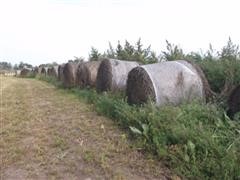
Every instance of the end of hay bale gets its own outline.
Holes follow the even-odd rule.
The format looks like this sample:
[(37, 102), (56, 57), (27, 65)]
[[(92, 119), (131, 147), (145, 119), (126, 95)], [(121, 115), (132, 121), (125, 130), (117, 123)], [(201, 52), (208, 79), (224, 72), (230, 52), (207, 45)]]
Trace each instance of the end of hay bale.
[(87, 62), (79, 64), (79, 65), (77, 69), (76, 81), (77, 85), (79, 88), (94, 87), (96, 86), (96, 79), (99, 66), (101, 62), (102, 61), (89, 61), (91, 62)]
[(75, 80), (76, 82), (76, 72), (77, 66), (78, 64), (70, 62), (68, 62), (68, 64), (67, 62), (63, 68), (63, 84), (65, 88), (70, 88), (75, 87), (76, 83)]
[(79, 88), (84, 88), (88, 86), (88, 83), (90, 79), (90, 73), (88, 68), (87, 67), (86, 63), (82, 63), (78, 65), (76, 76), (76, 83)]
[(33, 73), (35, 77), (39, 72), (39, 67), (35, 67), (33, 70)]
[(112, 68), (111, 63), (109, 59), (103, 59), (98, 69), (97, 77), (96, 82), (96, 88), (97, 92), (110, 91), (112, 87)]
[(126, 92), (127, 98), (127, 102), (130, 104), (141, 104), (145, 103), (150, 100), (156, 101), (156, 97), (154, 87), (151, 79), (145, 69), (139, 66), (140, 67), (136, 67), (131, 70), (128, 75)]
[(22, 77), (26, 77), (31, 71), (31, 69), (25, 68), (23, 68), (20, 72), (20, 76)]
[(227, 111), (227, 115), (232, 119), (236, 113), (240, 111), (240, 85), (239, 85), (233, 90), (232, 91), (227, 101), (228, 109)]
[(57, 70), (58, 72), (58, 79), (59, 81), (63, 81), (63, 69), (65, 65), (66, 64), (63, 64), (59, 65)]
[(50, 67), (49, 69), (48, 67), (47, 74), (48, 76), (57, 77), (57, 69), (56, 68), (58, 67)]
[(48, 68), (46, 67), (42, 67), (41, 72), (41, 74), (46, 76), (47, 74)]

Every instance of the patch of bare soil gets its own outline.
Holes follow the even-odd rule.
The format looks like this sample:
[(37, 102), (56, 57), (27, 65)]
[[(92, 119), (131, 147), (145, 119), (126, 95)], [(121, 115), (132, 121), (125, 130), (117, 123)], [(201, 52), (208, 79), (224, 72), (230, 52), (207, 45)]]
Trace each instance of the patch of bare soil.
[(95, 113), (90, 106), (80, 102), (73, 94), (67, 94), (64, 90), (59, 90), (48, 84), (34, 79), (2, 78), (2, 84), (1, 109), (0, 148), (1, 160), (0, 169), (1, 179), (65, 179), (81, 179), (85, 180), (102, 179), (134, 179), (138, 180), (145, 179), (170, 179), (170, 173), (162, 164), (151, 156), (144, 155), (136, 148), (132, 144), (125, 133), (118, 128), (112, 121)]

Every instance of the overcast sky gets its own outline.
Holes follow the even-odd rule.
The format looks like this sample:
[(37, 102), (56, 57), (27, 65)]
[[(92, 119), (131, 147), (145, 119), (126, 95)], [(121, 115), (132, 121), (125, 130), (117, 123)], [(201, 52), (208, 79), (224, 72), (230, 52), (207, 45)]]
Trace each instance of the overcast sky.
[(30, 63), (34, 65), (55, 61), (59, 63), (66, 61), (74, 56), (81, 56), (87, 58), (92, 45), (101, 51), (107, 50), (109, 41), (115, 46), (119, 39), (122, 43), (126, 39), (133, 43), (140, 37), (145, 46), (151, 44), (154, 51), (159, 52), (165, 49), (166, 43), (166, 39), (175, 44), (179, 45), (186, 51), (198, 51), (201, 49), (206, 50), (211, 42), (215, 49), (219, 49), (226, 43), (230, 35), (234, 43), (240, 44), (240, 0), (0, 0), (0, 61), (8, 61), (14, 64), (22, 61)]

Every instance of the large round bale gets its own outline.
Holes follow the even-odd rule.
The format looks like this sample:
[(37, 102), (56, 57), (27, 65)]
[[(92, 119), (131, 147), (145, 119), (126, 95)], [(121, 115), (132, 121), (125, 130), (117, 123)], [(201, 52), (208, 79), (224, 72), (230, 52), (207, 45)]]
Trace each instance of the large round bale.
[(78, 65), (78, 63), (77, 63), (70, 62), (66, 63), (63, 69), (63, 86), (66, 88), (71, 88), (76, 86), (76, 73)]
[(234, 115), (238, 112), (240, 111), (240, 85), (239, 85), (234, 89), (233, 89), (227, 101), (228, 107), (227, 115), (231, 118), (234, 118)]
[(186, 60), (179, 60), (177, 61), (185, 65), (193, 71), (197, 73), (200, 77), (202, 81), (204, 90), (205, 97), (207, 102), (211, 101), (216, 95), (216, 93), (212, 91), (209, 83), (205, 75), (200, 66), (193, 62), (194, 61)]
[(47, 75), (50, 76), (57, 78), (58, 76), (58, 66), (54, 66), (49, 68), (48, 67)]
[(95, 87), (96, 85), (96, 81), (98, 69), (101, 62), (102, 61), (91, 61), (89, 62), (81, 63), (78, 65), (76, 77), (76, 82), (77, 86), (81, 88), (90, 87)]
[(96, 88), (98, 92), (109, 91), (122, 91), (126, 89), (126, 85), (128, 73), (134, 68), (140, 65), (136, 62), (132, 61), (127, 61), (112, 59), (103, 59), (100, 65), (98, 70), (96, 84)]
[(48, 67), (42, 67), (41, 70), (41, 74), (46, 76), (48, 71)]
[(206, 96), (205, 91), (204, 83), (201, 77), (198, 72), (192, 64), (186, 61), (180, 60), (178, 61), (171, 61), (153, 64), (145, 65), (137, 67), (130, 71), (128, 76), (126, 94), (128, 99), (128, 103), (133, 104), (140, 104), (145, 103), (150, 100), (153, 100), (158, 106), (169, 104), (177, 105), (181, 103), (181, 102), (190, 101), (194, 99), (205, 99)]
[(38, 69), (38, 74), (41, 74), (43, 66), (39, 66)]
[(15, 76), (20, 76), (21, 72), (21, 70), (15, 70)]
[(33, 75), (36, 76), (39, 72), (39, 67), (34, 67), (33, 71)]
[(28, 68), (23, 68), (20, 72), (20, 76), (22, 77), (26, 77), (27, 76), (31, 73), (32, 69)]
[(63, 82), (63, 71), (65, 64), (64, 62), (63, 64), (59, 65), (58, 68), (58, 80)]

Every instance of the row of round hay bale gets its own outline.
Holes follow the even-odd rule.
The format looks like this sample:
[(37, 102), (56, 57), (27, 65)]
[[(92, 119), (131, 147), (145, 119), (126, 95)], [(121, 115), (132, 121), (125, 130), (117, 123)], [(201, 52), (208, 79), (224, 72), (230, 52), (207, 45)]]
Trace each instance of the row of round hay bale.
[(49, 68), (48, 67), (47, 74), (49, 76), (51, 76), (57, 78), (58, 76), (58, 66), (53, 66)]
[(26, 77), (27, 76), (31, 73), (32, 69), (24, 67), (20, 72), (20, 76), (22, 77)]
[(234, 89), (233, 89), (227, 101), (228, 108), (227, 113), (228, 116), (232, 119), (233, 119), (235, 114), (240, 111), (240, 85), (239, 85)]
[(78, 65), (76, 77), (76, 84), (79, 88), (94, 87), (96, 86), (96, 81), (98, 69), (100, 65), (101, 61), (89, 61), (91, 62), (87, 62), (81, 63)]
[(152, 64), (140, 66), (135, 68), (130, 71), (128, 76), (126, 93), (128, 102), (131, 104), (140, 104), (145, 103), (150, 100), (153, 100), (158, 106), (169, 104), (177, 105), (185, 101), (190, 101), (196, 98), (199, 99), (203, 99), (207, 98), (209, 89), (209, 85), (203, 73), (200, 73), (200, 68), (196, 70), (196, 65), (192, 65), (190, 62), (182, 60), (177, 60), (175, 61), (171, 61)]
[(71, 62), (69, 62), (65, 64), (63, 68), (63, 86), (66, 88), (71, 88), (76, 86), (76, 74), (77, 68), (79, 64), (77, 63)]
[(63, 71), (65, 64), (64, 62), (63, 64), (59, 65), (58, 68), (58, 80), (63, 82)]
[(98, 92), (109, 91), (122, 91), (126, 89), (126, 85), (128, 73), (134, 68), (140, 65), (136, 62), (132, 61), (125, 61), (114, 59), (103, 59), (100, 65), (98, 70), (96, 84), (96, 88)]

